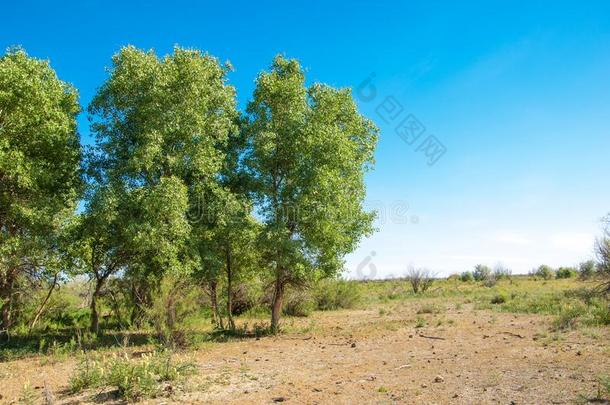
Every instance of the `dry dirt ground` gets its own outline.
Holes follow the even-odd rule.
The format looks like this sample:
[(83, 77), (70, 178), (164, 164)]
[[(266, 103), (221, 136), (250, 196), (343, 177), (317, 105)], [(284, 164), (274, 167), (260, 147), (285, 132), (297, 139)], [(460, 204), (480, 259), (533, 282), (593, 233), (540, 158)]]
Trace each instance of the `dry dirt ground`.
[[(388, 304), (368, 310), (351, 310), (315, 313), (309, 318), (285, 320), (288, 332), (280, 336), (212, 344), (177, 355), (196, 363), (199, 371), (171, 396), (147, 401), (151, 403), (268, 403), (347, 404), (384, 403), (429, 404), (550, 404), (585, 403), (597, 395), (597, 375), (610, 373), (610, 328), (556, 333), (549, 332), (550, 318), (534, 315), (512, 314), (473, 309), (470, 304), (457, 309), (454, 304), (446, 303), (440, 314), (416, 314), (422, 303), (410, 301)], [(43, 357), (0, 363), (0, 392), (4, 403), (14, 403), (26, 381), (42, 394), (44, 384), (51, 389), (57, 404), (116, 402), (111, 392), (89, 391), (78, 396), (71, 396), (66, 389), (70, 373), (76, 361), (72, 358), (52, 363)]]

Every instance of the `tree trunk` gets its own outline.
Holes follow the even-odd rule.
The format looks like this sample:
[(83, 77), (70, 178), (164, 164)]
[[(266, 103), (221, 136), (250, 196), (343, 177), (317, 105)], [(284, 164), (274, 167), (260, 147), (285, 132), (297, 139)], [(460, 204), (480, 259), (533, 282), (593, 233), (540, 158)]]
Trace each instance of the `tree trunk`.
[(91, 319), (90, 332), (97, 334), (99, 331), (99, 315), (97, 309), (97, 300), (99, 296), (104, 280), (105, 279), (101, 278), (96, 281), (95, 289), (92, 295), (90, 307), (91, 311)]
[(227, 305), (228, 321), (228, 325), (231, 330), (235, 330), (235, 325), (232, 314), (232, 278), (231, 257), (231, 253), (230, 248), (227, 248), (226, 255), (226, 260), (227, 282)]
[(5, 335), (8, 339), (9, 335), (10, 328), (12, 325), (12, 321), (11, 316), (13, 300), (13, 270), (8, 270), (2, 283), (0, 287), (0, 302), (2, 303), (1, 316), (0, 335)]
[(38, 310), (34, 318), (30, 324), (29, 329), (29, 330), (30, 335), (32, 331), (39, 319), (51, 295), (57, 284), (57, 281), (59, 273), (56, 273), (53, 280), (52, 284), (44, 300)]
[(213, 321), (216, 327), (221, 328), (219, 329), (224, 329), (223, 321), (219, 311), (217, 296), (217, 283), (215, 279), (209, 282), (210, 295), (211, 303), (213, 314)]
[(9, 331), (11, 324), (11, 307), (10, 298), (6, 298), (8, 299), (3, 303), (1, 314), (2, 322), (2, 330), (1, 332), (7, 336), (9, 335)]
[(271, 327), (271, 331), (276, 334), (279, 330), (279, 322), (281, 314), (282, 309), (282, 305), (284, 290), (284, 281), (282, 277), (282, 272), (278, 272), (276, 277), (272, 308)]

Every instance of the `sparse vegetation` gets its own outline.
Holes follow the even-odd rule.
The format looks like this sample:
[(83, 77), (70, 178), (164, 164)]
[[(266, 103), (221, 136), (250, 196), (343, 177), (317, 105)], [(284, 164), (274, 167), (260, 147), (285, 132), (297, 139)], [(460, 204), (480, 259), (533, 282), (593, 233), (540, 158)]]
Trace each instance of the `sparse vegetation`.
[(73, 393), (77, 393), (90, 388), (97, 388), (110, 387), (116, 389), (119, 397), (132, 401), (144, 398), (153, 398), (163, 394), (163, 383), (177, 381), (193, 373), (195, 369), (191, 363), (179, 363), (174, 361), (169, 353), (162, 353), (152, 352), (135, 358), (131, 357), (126, 353), (96, 360), (85, 357), (79, 364), (70, 379), (70, 387)]
[(410, 268), (406, 277), (409, 282), (410, 283), (414, 293), (416, 294), (427, 291), (432, 285), (434, 281), (434, 274), (430, 270), (421, 268)]

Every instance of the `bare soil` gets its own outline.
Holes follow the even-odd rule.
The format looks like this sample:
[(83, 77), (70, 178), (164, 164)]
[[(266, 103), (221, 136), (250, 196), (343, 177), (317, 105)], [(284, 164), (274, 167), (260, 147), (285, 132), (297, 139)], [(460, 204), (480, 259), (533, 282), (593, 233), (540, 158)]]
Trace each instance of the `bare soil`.
[[(550, 318), (536, 315), (512, 314), (473, 309), (469, 304), (459, 309), (448, 303), (440, 314), (416, 314), (422, 302), (407, 301), (393, 303), (371, 309), (318, 312), (307, 318), (284, 320), (287, 332), (279, 336), (211, 344), (177, 355), (197, 363), (198, 373), (180, 387), (168, 387), (171, 396), (145, 401), (151, 403), (261, 403), (352, 404), (375, 403), (439, 404), (563, 404), (593, 401), (597, 393), (597, 376), (610, 373), (610, 329), (580, 330), (558, 333), (550, 332)], [(76, 360), (71, 358), (54, 362), (46, 357), (0, 363), (0, 392), (3, 403), (16, 403), (25, 382), (29, 382), (42, 398), (45, 385), (51, 391), (56, 403), (66, 404), (107, 402), (118, 403), (112, 392), (90, 391), (75, 397), (67, 392), (67, 384)]]

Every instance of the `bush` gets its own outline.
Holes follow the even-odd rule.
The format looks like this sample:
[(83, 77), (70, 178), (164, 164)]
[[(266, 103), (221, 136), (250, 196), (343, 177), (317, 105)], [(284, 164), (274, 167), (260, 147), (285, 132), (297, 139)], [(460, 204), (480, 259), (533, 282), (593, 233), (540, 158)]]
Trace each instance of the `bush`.
[(577, 273), (576, 269), (568, 267), (561, 267), (557, 270), (556, 274), (556, 278), (559, 279), (565, 279), (574, 277), (578, 274)]
[(408, 271), (407, 279), (410, 283), (412, 287), (414, 293), (424, 292), (430, 288), (434, 281), (434, 274), (430, 270), (421, 268), (420, 269), (410, 268)]
[(558, 317), (554, 320), (553, 325), (553, 330), (570, 330), (575, 329), (578, 323), (578, 318), (586, 312), (586, 307), (583, 305), (568, 306), (566, 305), (561, 311)]
[(510, 278), (512, 272), (513, 271), (506, 267), (501, 264), (497, 264), (494, 268), (493, 273), (493, 277), (497, 280), (506, 279)]
[(306, 317), (310, 315), (313, 310), (315, 305), (310, 295), (303, 291), (289, 291), (285, 298), (283, 308), (283, 314), (289, 316), (302, 317)]
[(439, 305), (428, 303), (430, 304), (425, 304), (420, 307), (417, 312), (417, 314), (438, 314), (444, 311), (444, 308)]
[(196, 367), (189, 363), (177, 363), (172, 360), (170, 355), (166, 353), (159, 354), (155, 352), (135, 359), (130, 357), (125, 353), (119, 356), (114, 356), (106, 360), (97, 361), (86, 358), (78, 365), (70, 379), (69, 385), (72, 392), (77, 393), (88, 388), (100, 388), (111, 387), (116, 389), (120, 397), (133, 401), (143, 398), (154, 398), (163, 392), (162, 383), (177, 380), (193, 373)]
[(257, 305), (257, 296), (255, 289), (245, 283), (241, 283), (232, 288), (232, 315), (240, 315), (247, 312), (253, 308)]
[(473, 274), (473, 276), (476, 281), (483, 281), (487, 279), (491, 276), (491, 270), (488, 266), (480, 264), (478, 264), (477, 266), (476, 264)]
[(353, 308), (361, 301), (361, 294), (356, 282), (341, 280), (324, 280), (317, 285), (313, 294), (315, 305), (318, 310), (325, 310), (348, 309)]
[(554, 278), (554, 272), (552, 268), (550, 266), (546, 265), (541, 265), (535, 270), (534, 275), (545, 280), (549, 280), (553, 278)]
[(587, 260), (589, 261), (582, 262), (579, 266), (579, 278), (583, 280), (587, 280), (593, 278), (595, 275), (597, 270), (596, 267), (596, 263), (592, 260)]
[(474, 278), (473, 273), (469, 271), (464, 271), (460, 276), (461, 281), (465, 282), (469, 282), (474, 280)]
[(483, 281), (483, 285), (488, 288), (494, 287), (497, 283), (498, 279), (494, 276), (496, 275), (491, 274), (491, 275), (484, 279)]
[(174, 348), (179, 347), (183, 347), (187, 345), (188, 322), (190, 317), (195, 314), (200, 307), (201, 291), (194, 286), (188, 278), (178, 278), (169, 274), (164, 276), (160, 283), (158, 291), (153, 295), (151, 305), (146, 311), (146, 315), (154, 327), (160, 342), (168, 347)]
[(506, 296), (502, 294), (499, 294), (492, 297), (491, 302), (491, 304), (502, 304), (506, 302), (507, 300)]

